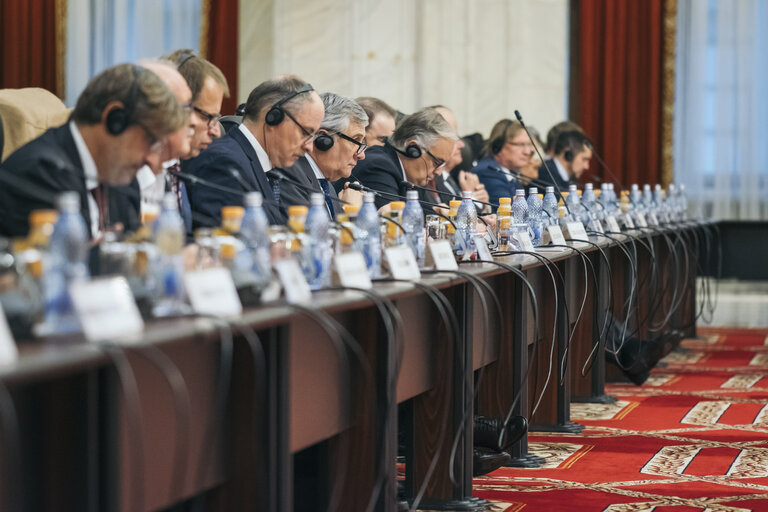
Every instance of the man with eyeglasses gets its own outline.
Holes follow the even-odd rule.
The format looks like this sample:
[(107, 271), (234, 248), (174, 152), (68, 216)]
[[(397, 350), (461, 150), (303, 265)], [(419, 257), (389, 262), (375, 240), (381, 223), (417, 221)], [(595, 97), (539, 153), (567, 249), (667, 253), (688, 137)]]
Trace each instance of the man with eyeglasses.
[[(353, 171), (352, 176), (365, 186), (382, 193), (376, 196), (376, 204), (379, 208), (406, 195), (408, 183), (424, 187), (434, 176), (436, 171), (444, 166), (451, 157), (457, 136), (450, 124), (433, 108), (424, 108), (404, 118), (385, 145), (370, 148), (366, 153), (366, 159), (359, 162)], [(425, 191), (420, 189), (420, 197), (425, 198)]]
[(134, 64), (121, 64), (105, 70), (91, 80), (79, 97), (68, 123), (49, 130), (13, 153), (3, 164), (0, 179), (0, 234), (7, 236), (25, 236), (28, 230), (28, 217), (31, 210), (55, 208), (55, 198), (63, 191), (79, 192), (82, 215), (89, 229), (89, 235), (95, 242), (112, 223), (109, 212), (108, 187), (129, 184), (152, 154), (160, 151), (165, 136), (178, 130), (188, 121), (188, 116), (167, 86), (155, 73)]
[(296, 76), (282, 76), (262, 83), (251, 92), (245, 105), (243, 123), (216, 140), (196, 158), (182, 162), (182, 170), (203, 180), (187, 187), (193, 215), (193, 228), (218, 226), (221, 221), (221, 207), (226, 206), (243, 206), (243, 194), (253, 191), (260, 192), (264, 198), (264, 207), (270, 224), (283, 224), (287, 220), (280, 206), (280, 182), (270, 182), (267, 172), (275, 168), (284, 169), (294, 164), (296, 160), (312, 149), (316, 134), (324, 117), (323, 102), (311, 86)]
[(352, 99), (332, 93), (324, 93), (320, 95), (325, 109), (325, 115), (311, 149), (291, 167), (283, 170), (290, 180), (284, 180), (281, 184), (281, 205), (285, 208), (292, 205), (309, 205), (312, 191), (325, 194), (327, 208), (332, 218), (343, 211), (342, 201), (357, 205), (362, 205), (362, 193), (349, 188), (349, 183), (337, 194), (332, 183), (343, 178), (348, 178), (359, 160), (364, 159), (367, 147), (365, 140), (368, 117), (363, 108)]
[(530, 161), (533, 148), (520, 122), (504, 119), (495, 124), (488, 140), (484, 146), (485, 157), (479, 161), (471, 171), (477, 175), (481, 183), (485, 185), (491, 203), (498, 204), (500, 197), (514, 197), (516, 189), (523, 188), (520, 179), (520, 172)]

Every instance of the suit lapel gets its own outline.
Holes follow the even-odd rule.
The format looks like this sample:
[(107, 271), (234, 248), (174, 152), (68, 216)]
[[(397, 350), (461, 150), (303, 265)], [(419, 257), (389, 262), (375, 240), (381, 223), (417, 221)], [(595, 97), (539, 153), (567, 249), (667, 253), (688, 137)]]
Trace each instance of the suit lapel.
[(91, 214), (89, 206), (89, 192), (86, 187), (83, 165), (68, 123), (64, 124), (54, 130), (56, 140), (67, 156), (72, 164), (75, 171), (77, 173), (76, 180), (78, 184), (78, 192), (80, 196), (80, 200), (81, 214), (86, 223), (88, 230), (89, 238), (93, 238), (93, 233), (91, 233)]
[(243, 177), (250, 183), (254, 190), (259, 190), (265, 199), (264, 206), (273, 223), (282, 223), (284, 216), (274, 196), (272, 187), (260, 163), (255, 150), (244, 134), (240, 131), (237, 126), (229, 132), (234, 140), (239, 144), (250, 163), (251, 169), (250, 175)]

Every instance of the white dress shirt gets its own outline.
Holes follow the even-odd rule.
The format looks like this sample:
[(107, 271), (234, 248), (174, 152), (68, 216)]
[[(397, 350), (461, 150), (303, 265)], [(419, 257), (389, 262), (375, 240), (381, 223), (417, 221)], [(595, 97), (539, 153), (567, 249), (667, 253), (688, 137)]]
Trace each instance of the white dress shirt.
[(554, 162), (558, 172), (563, 181), (568, 182), (570, 181), (570, 177), (567, 171), (563, 166), (559, 160), (560, 159), (554, 158), (551, 160)]
[(99, 207), (91, 192), (98, 188), (99, 184), (97, 168), (95, 163), (80, 132), (74, 121), (70, 121), (69, 125), (84, 172), (85, 182), (87, 193), (88, 208), (90, 217), (90, 227), (92, 238), (96, 238), (100, 233)]
[(248, 128), (241, 124), (240, 123), (239, 129), (245, 136), (247, 140), (251, 143), (257, 155), (260, 164), (264, 172), (272, 170), (273, 166), (266, 152), (261, 145)]

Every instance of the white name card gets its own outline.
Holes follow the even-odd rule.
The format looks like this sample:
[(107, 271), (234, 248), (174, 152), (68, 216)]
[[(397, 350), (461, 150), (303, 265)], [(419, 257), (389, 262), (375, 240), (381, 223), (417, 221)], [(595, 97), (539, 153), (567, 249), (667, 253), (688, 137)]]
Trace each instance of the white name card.
[(483, 235), (482, 234), (478, 234), (473, 236), (473, 240), (476, 247), (478, 260), (483, 261), (493, 261), (493, 257), (491, 254), (487, 244)]
[(589, 241), (588, 235), (587, 235), (583, 225), (581, 222), (567, 222), (565, 228), (566, 226), (566, 236), (570, 239), (574, 240), (578, 240)]
[(2, 306), (0, 304), (0, 365), (9, 365), (15, 363), (18, 359), (18, 350), (7, 322)]
[(186, 273), (184, 279), (186, 290), (193, 310), (198, 314), (214, 316), (239, 316), (242, 312), (242, 305), (230, 273), (227, 269), (220, 267), (215, 267), (208, 269)]
[(359, 252), (355, 251), (341, 254), (334, 257), (333, 273), (332, 277), (334, 283), (343, 287), (369, 289), (373, 287), (368, 272), (364, 256)]
[(88, 341), (93, 342), (133, 342), (137, 339), (129, 339), (143, 332), (144, 325), (128, 283), (124, 277), (111, 277), (92, 280), (75, 281), (70, 286), (70, 295), (81, 326)]
[(527, 231), (519, 230), (514, 234), (515, 238), (519, 243), (522, 250), (525, 251), (531, 252), (535, 250), (529, 235), (528, 235)]
[(631, 215), (628, 213), (624, 213), (621, 217), (623, 223), (625, 227), (631, 229), (635, 228), (635, 225)]
[(636, 217), (637, 219), (637, 225), (642, 228), (644, 228), (648, 226), (648, 224), (645, 215), (642, 213), (637, 213)]
[(311, 291), (303, 272), (296, 260), (292, 258), (285, 258), (274, 262), (273, 266), (276, 271), (284, 289), (286, 299), (290, 304), (311, 302)]
[(543, 243), (547, 244), (551, 242), (554, 245), (567, 245), (561, 229), (559, 225), (548, 225), (544, 233)]
[(618, 223), (616, 219), (613, 215), (610, 215), (606, 217), (606, 224), (608, 228), (608, 232), (609, 231), (616, 233), (620, 232), (620, 228)]
[(648, 217), (647, 221), (649, 225), (653, 226), (657, 226), (659, 225), (659, 221), (655, 213), (651, 212)]
[(436, 270), (449, 271), (458, 269), (458, 265), (455, 258), (450, 242), (447, 240), (431, 240), (427, 247), (426, 262), (427, 267), (434, 267)]
[(409, 246), (405, 245), (386, 248), (384, 252), (387, 265), (392, 277), (396, 280), (417, 280), (421, 278), (421, 274), (417, 262), (413, 253)]
[(589, 225), (590, 231), (593, 231), (601, 234), (605, 232), (600, 222), (596, 219), (592, 219), (591, 221), (590, 219)]

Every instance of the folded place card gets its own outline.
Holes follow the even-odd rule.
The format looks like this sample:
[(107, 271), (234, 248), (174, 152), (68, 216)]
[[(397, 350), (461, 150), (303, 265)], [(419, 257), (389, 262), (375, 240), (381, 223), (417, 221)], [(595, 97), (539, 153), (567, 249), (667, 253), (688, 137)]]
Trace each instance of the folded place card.
[(286, 300), (290, 303), (305, 303), (310, 302), (312, 297), (311, 290), (308, 284), (305, 276), (301, 268), (296, 260), (292, 258), (286, 258), (273, 262), (273, 266), (276, 271), (284, 289)]
[(0, 365), (6, 365), (15, 363), (18, 359), (18, 351), (1, 305), (0, 303)]
[(133, 342), (138, 341), (134, 337), (143, 331), (144, 325), (128, 283), (124, 277), (110, 277), (91, 280), (74, 281), (70, 286), (70, 295), (78, 318), (87, 339), (92, 342)]
[(566, 234), (567, 238), (572, 240), (589, 241), (588, 235), (587, 235), (583, 225), (581, 222), (569, 222), (565, 224), (566, 230)]
[(476, 247), (477, 252), (478, 260), (483, 261), (493, 261), (493, 257), (491, 254), (484, 237), (481, 233), (473, 236), (473, 240)]
[(384, 250), (385, 256), (385, 261), (389, 270), (395, 280), (417, 280), (421, 278), (421, 274), (419, 270), (418, 264), (411, 249), (406, 244), (393, 247), (389, 247)]
[(226, 268), (215, 267), (207, 269), (186, 273), (184, 279), (186, 290), (192, 307), (195, 312), (202, 315), (219, 316), (239, 316), (242, 312), (242, 305), (230, 273)]
[(616, 219), (613, 215), (610, 215), (606, 217), (606, 224), (608, 227), (608, 231), (610, 231), (616, 233), (620, 232), (620, 228), (618, 223)]
[(431, 240), (427, 246), (426, 261), (426, 266), (438, 270), (449, 271), (459, 269), (450, 242), (447, 240)]
[(349, 288), (357, 288), (368, 289), (372, 288), (372, 283), (369, 275), (364, 256), (359, 252), (356, 251), (340, 254), (334, 257), (332, 280), (333, 284)]
[(543, 241), (544, 244), (548, 244), (551, 242), (552, 245), (567, 245), (561, 229), (559, 225), (550, 225), (546, 227), (544, 232)]

